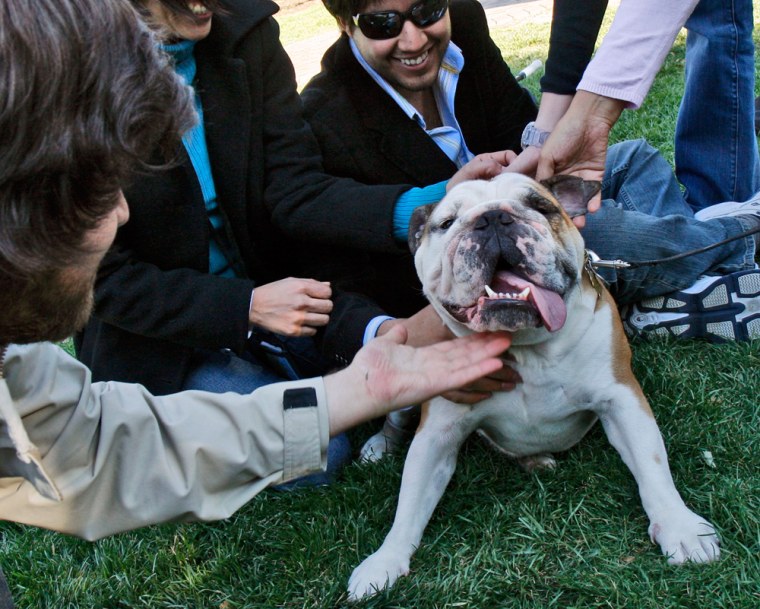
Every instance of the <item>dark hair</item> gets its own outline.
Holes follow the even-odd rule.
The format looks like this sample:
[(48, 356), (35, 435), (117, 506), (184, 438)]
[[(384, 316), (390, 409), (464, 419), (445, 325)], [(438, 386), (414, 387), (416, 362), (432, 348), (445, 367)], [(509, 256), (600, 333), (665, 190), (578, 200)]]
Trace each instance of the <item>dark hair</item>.
[(364, 11), (365, 7), (370, 4), (370, 0), (322, 0), (323, 4), (331, 15), (340, 23), (341, 21), (345, 23), (351, 24), (353, 16)]
[[(42, 276), (77, 261), (86, 233), (116, 206), (118, 192), (134, 169), (149, 167), (145, 159), (158, 150), (175, 154), (180, 134), (195, 121), (191, 94), (158, 51), (152, 35), (126, 0), (1, 0), (0, 5), (0, 325), (12, 325), (10, 302)], [(0, 344), (8, 335), (0, 330)]]

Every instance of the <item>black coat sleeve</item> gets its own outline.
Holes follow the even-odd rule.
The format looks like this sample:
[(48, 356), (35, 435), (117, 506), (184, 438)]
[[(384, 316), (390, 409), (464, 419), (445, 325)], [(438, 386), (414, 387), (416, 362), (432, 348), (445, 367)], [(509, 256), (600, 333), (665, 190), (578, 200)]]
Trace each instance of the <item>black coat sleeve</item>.
[[(392, 229), (393, 208), (399, 195), (409, 189), (409, 185), (370, 186), (350, 180), (329, 176), (324, 172), (319, 147), (308, 123), (304, 120), (301, 101), (297, 91), (292, 64), (278, 38), (278, 27), (273, 19), (266, 26), (270, 30), (264, 38), (264, 118), (266, 201), (274, 224), (290, 237), (303, 241), (315, 241), (328, 244), (338, 241), (348, 246), (380, 251), (397, 251), (398, 247), (393, 238)], [(336, 223), (335, 217), (344, 220)]]
[(172, 178), (186, 169), (177, 166), (172, 172), (140, 177), (140, 188), (125, 193), (133, 212), (131, 221), (120, 228), (115, 242), (99, 268), (96, 284), (94, 317), (104, 322), (134, 335), (165, 341), (188, 347), (198, 347), (213, 350), (227, 348), (240, 352), (244, 347), (248, 329), (248, 312), (253, 281), (220, 277), (208, 274), (208, 222), (203, 205), (175, 207), (159, 199), (164, 194), (171, 200), (183, 200), (172, 195), (177, 181)]
[(607, 6), (609, 0), (554, 0), (554, 5), (551, 29), (549, 53), (546, 63), (545, 72), (540, 84), (542, 92), (570, 95), (574, 94), (587, 65), (591, 58)]
[(458, 88), (457, 97), (457, 116), (464, 133), (469, 148), (475, 154), (500, 150), (520, 151), (520, 138), (526, 123), (535, 119), (537, 110), (535, 103), (529, 92), (517, 82), (510, 67), (505, 61), (501, 51), (490, 35), (485, 11), (479, 2), (461, 1), (452, 4), (452, 39), (461, 46), (465, 59), (465, 65)]

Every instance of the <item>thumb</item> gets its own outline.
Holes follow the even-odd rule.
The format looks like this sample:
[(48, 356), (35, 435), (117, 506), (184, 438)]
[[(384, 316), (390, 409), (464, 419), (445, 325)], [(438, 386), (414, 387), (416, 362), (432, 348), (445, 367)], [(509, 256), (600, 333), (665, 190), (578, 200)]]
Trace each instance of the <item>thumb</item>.
[(401, 345), (405, 344), (408, 338), (408, 333), (406, 328), (401, 324), (396, 324), (386, 333), (381, 337), (381, 340), (388, 340), (396, 344)]
[(536, 172), (536, 180), (540, 181), (541, 180), (547, 179), (555, 175), (556, 169), (555, 163), (553, 158), (543, 153), (539, 157)]
[(514, 151), (510, 150), (505, 150), (501, 151), (495, 152), (490, 153), (491, 160), (497, 163), (503, 167), (510, 165), (518, 156)]

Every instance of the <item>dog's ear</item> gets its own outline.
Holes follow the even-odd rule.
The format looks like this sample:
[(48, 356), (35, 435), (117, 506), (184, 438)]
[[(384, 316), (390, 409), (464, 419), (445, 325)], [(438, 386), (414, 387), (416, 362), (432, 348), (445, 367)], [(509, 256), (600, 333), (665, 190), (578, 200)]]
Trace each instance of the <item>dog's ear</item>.
[(598, 193), (601, 187), (601, 183), (596, 181), (587, 181), (575, 176), (565, 175), (556, 175), (541, 181), (541, 184), (550, 190), (566, 212), (571, 218), (586, 214), (589, 200)]
[(424, 228), (431, 213), (435, 206), (435, 203), (417, 207), (414, 211), (411, 217), (409, 225), (408, 240), (409, 249), (413, 255), (419, 247)]

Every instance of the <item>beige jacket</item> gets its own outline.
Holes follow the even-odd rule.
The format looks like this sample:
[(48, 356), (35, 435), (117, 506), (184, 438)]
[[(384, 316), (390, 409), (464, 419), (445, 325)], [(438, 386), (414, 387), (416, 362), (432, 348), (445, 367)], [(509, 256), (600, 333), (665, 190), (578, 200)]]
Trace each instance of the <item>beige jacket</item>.
[[(141, 386), (114, 382), (92, 383), (88, 368), (49, 342), (26, 346), (10, 345), (0, 362), (0, 518), (69, 533), (91, 540), (150, 524), (171, 521), (220, 519), (227, 517), (266, 487), (325, 468), (329, 431), (325, 392), (321, 378), (268, 385), (249, 395), (214, 394), (192, 391), (156, 398)], [(314, 398), (283, 408), (285, 389), (314, 388)]]

